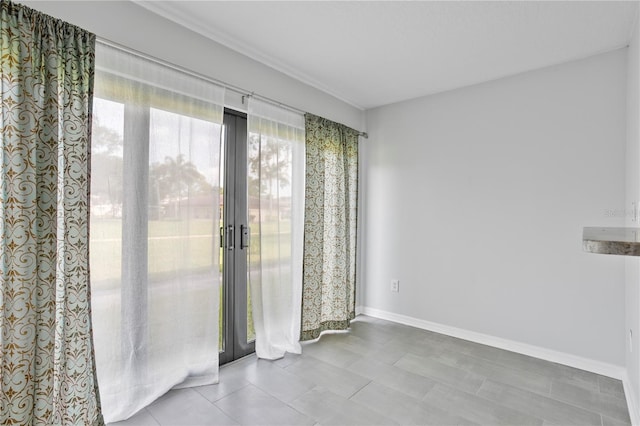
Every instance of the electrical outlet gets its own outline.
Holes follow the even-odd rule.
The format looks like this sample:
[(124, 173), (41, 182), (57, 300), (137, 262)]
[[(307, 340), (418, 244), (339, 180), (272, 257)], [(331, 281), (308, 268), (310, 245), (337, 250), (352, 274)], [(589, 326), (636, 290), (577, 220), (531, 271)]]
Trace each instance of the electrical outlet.
[(399, 280), (395, 279), (391, 281), (391, 291), (394, 292), (399, 292)]

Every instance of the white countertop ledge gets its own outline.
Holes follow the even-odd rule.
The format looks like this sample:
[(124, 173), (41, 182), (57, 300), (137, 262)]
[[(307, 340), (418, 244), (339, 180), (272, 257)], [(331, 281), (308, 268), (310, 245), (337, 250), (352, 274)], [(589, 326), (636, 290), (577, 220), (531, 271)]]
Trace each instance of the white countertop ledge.
[(640, 256), (640, 228), (622, 227), (585, 227), (583, 230), (583, 250), (590, 253), (619, 255), (632, 256)]

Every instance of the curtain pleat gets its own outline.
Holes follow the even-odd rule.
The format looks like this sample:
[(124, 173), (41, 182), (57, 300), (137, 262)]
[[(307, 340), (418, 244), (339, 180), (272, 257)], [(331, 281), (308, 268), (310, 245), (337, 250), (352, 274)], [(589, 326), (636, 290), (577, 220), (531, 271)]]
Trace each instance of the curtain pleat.
[(306, 156), (305, 215), (301, 341), (316, 339), (324, 330), (345, 330), (355, 315), (356, 247), (358, 188), (358, 133), (351, 128), (311, 114), (305, 114)]
[(89, 229), (88, 224), (91, 109), (94, 72), (95, 35), (20, 5), (3, 0), (0, 5), (0, 59), (2, 66), (2, 114), (0, 120), (2, 135), (1, 214), (0, 349), (0, 424), (75, 425), (103, 425), (98, 392), (93, 351), (89, 277)]

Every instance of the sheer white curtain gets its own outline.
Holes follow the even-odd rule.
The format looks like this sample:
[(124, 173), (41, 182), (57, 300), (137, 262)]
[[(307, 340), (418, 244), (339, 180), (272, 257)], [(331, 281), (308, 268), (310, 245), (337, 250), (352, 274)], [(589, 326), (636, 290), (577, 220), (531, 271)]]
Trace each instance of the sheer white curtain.
[(148, 60), (99, 43), (96, 49), (96, 70), (93, 113), (90, 244), (93, 319), (98, 380), (105, 421), (110, 422), (127, 418), (171, 388), (214, 383), (218, 381), (218, 360), (220, 268), (218, 247), (220, 138), (223, 113), (224, 88)]
[(299, 341), (301, 312), (303, 236), (304, 221), (305, 141), (304, 116), (253, 98), (249, 100), (248, 128), (248, 169), (249, 221), (251, 229), (251, 239), (248, 276), (252, 301), (253, 317), (256, 334), (256, 352), (258, 357), (268, 359), (278, 359), (286, 352), (301, 353)]

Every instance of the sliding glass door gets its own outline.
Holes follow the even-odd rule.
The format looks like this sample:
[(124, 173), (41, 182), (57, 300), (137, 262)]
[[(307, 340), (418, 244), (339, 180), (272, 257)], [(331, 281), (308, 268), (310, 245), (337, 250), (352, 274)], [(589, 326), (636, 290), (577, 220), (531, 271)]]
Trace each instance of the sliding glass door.
[(223, 127), (222, 150), (223, 165), (220, 178), (221, 186), (220, 230), (221, 268), (221, 276), (220, 325), (220, 365), (254, 352), (255, 338), (252, 315), (250, 293), (247, 283), (247, 262), (251, 239), (248, 218), (249, 204), (247, 193), (247, 119), (245, 114), (225, 109)]

